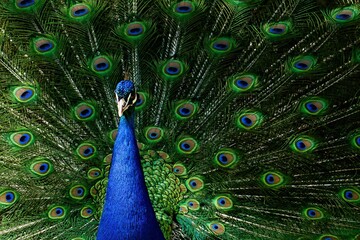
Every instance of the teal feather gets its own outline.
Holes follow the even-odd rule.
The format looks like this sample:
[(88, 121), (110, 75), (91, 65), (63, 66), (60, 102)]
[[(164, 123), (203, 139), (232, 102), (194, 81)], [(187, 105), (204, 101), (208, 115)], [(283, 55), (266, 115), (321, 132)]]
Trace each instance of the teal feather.
[[(117, 238), (135, 239), (151, 228), (168, 239), (357, 239), (360, 235), (360, 178), (359, 174), (360, 134), (359, 68), (360, 56), (360, 6), (357, 0), (267, 0), (218, 0), (214, 1), (194, 0), (181, 1), (117, 0), (112, 1), (94, 0), (73, 1), (37, 0), (5, 0), (0, 3), (0, 239), (96, 239), (100, 222), (126, 223), (126, 234)], [(133, 159), (140, 168), (132, 176), (141, 176), (137, 183), (145, 183), (147, 191), (138, 191), (129, 184), (123, 192), (142, 199), (150, 199), (151, 204), (133, 204), (130, 209), (125, 198), (126, 216), (109, 217), (104, 211), (115, 210), (106, 198), (107, 189), (111, 183), (111, 166), (126, 167), (114, 162), (113, 152), (120, 150), (113, 144), (125, 136), (118, 130), (119, 116), (118, 109), (119, 97), (129, 102), (129, 108), (123, 108), (126, 117), (135, 114), (129, 121), (138, 145), (132, 143)], [(145, 207), (158, 222), (146, 225), (134, 218)], [(135, 84), (135, 92), (120, 94), (117, 84), (124, 79), (129, 79)]]

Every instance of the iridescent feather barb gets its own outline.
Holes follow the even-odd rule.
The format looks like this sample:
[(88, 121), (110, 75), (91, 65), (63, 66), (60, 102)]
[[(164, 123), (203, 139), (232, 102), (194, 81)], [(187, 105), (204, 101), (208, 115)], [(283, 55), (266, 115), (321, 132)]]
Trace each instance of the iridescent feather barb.
[(309, 239), (323, 240), (360, 239), (360, 179), (359, 175), (360, 129), (359, 72), (360, 54), (360, 6), (357, 0), (217, 0), (213, 1), (197, 0), (180, 1), (176, 0), (110, 0), (2, 0), (0, 7), (0, 239), (66, 239), (77, 240), (100, 239)]

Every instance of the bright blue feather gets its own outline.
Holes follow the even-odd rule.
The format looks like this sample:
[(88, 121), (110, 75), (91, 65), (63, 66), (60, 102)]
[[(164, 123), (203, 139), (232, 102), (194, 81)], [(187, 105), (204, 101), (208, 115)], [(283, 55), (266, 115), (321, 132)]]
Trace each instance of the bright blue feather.
[(104, 208), (99, 227), (97, 238), (98, 240), (125, 239), (146, 239), (157, 240), (164, 239), (163, 235), (160, 229), (154, 213), (145, 183), (140, 160), (139, 152), (132, 123), (126, 117), (122, 115), (118, 129), (119, 134), (116, 139), (113, 152), (112, 162), (107, 189)]

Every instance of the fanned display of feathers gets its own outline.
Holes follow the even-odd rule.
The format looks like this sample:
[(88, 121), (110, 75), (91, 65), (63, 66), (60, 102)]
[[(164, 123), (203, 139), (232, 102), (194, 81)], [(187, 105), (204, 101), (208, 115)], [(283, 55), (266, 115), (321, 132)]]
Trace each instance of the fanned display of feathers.
[(360, 239), (360, 2), (356, 0), (194, 0), (190, 1), (166, 0), (2, 0), (0, 4), (0, 239), (9, 240), (36, 239), (61, 239), (82, 240), (95, 239), (103, 207), (115, 138), (119, 120), (114, 92), (118, 81), (131, 79), (136, 86), (135, 128), (146, 185), (160, 227), (166, 239), (292, 239), (341, 240)]

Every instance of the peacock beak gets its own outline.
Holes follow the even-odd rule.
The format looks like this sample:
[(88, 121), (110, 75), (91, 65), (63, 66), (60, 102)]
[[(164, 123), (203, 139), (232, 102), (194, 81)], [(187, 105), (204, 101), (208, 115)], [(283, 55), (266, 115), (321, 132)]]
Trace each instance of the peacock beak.
[(119, 97), (115, 92), (116, 98), (116, 99), (118, 107), (118, 113), (120, 118), (128, 108), (133, 106), (136, 103), (137, 99), (137, 93), (133, 92), (134, 93), (130, 93), (127, 98), (119, 98)]

